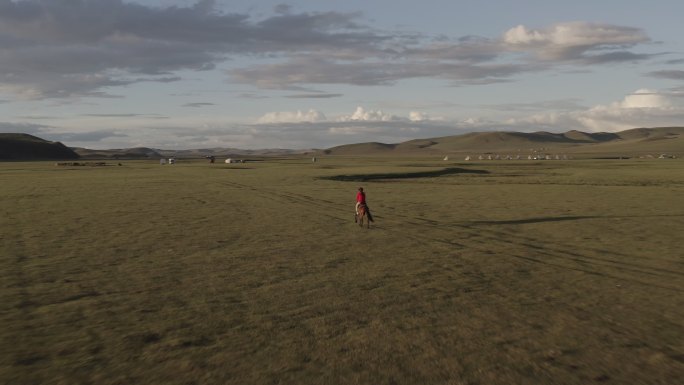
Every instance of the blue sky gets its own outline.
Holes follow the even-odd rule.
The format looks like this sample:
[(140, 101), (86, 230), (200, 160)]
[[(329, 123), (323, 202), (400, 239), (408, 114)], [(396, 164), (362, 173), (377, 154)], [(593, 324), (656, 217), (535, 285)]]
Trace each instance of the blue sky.
[(434, 1), (318, 1), (0, 0), (0, 132), (25, 132), (72, 146), (95, 148), (117, 148), (141, 146), (170, 149), (219, 147), (258, 148), (324, 148), (342, 144), (372, 141), (389, 143), (476, 131), (617, 131), (631, 128), (684, 125), (684, 27), (680, 20), (684, 10), (684, 2), (657, 0), (647, 3), (616, 1)]

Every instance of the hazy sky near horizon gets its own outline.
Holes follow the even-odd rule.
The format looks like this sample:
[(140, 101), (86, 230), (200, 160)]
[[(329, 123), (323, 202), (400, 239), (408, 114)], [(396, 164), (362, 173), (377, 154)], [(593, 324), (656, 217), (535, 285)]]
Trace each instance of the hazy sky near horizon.
[(75, 146), (99, 149), (143, 146), (168, 149), (221, 147), (256, 148), (324, 148), (342, 144), (372, 141), (389, 143), (476, 131), (617, 131), (631, 128), (684, 125), (684, 2), (679, 0), (629, 1), (478, 0), (474, 1), (425, 0), (418, 2), (383, 0), (370, 1), (152, 0), (0, 0), (0, 132), (23, 132)]

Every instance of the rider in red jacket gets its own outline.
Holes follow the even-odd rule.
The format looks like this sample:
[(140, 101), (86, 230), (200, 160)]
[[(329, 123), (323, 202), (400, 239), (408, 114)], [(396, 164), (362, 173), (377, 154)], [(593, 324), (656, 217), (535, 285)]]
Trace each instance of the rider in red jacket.
[(364, 191), (362, 187), (359, 187), (356, 197), (356, 201), (357, 203), (356, 208), (357, 206), (357, 213), (358, 211), (358, 206), (361, 204), (365, 204), (366, 202), (365, 195)]
[(366, 198), (365, 193), (363, 189), (363, 187), (359, 187), (358, 190), (356, 197), (356, 202), (355, 211), (357, 216), (359, 214), (358, 210), (360, 205), (362, 205), (366, 206), (366, 210), (368, 217), (371, 222), (373, 222), (373, 220), (367, 205), (366, 202)]

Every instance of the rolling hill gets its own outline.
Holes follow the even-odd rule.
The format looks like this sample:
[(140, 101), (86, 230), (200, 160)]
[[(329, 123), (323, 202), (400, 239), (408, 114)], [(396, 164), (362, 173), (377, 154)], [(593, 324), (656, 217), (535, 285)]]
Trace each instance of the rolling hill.
[(0, 160), (61, 160), (78, 159), (79, 155), (71, 149), (59, 142), (52, 142), (28, 134), (16, 133), (0, 133)]
[(343, 145), (323, 150), (321, 154), (332, 155), (410, 155), (414, 156), (444, 154), (509, 152), (507, 153), (558, 152), (573, 154), (636, 156), (647, 154), (669, 153), (684, 154), (684, 127), (662, 127), (660, 128), (638, 128), (615, 133), (588, 133), (574, 130), (563, 133), (537, 132), (530, 133), (514, 132), (477, 132), (460, 135), (412, 140), (395, 144), (386, 144), (374, 142)]
[(657, 128), (637, 128), (614, 133), (590, 133), (573, 130), (564, 133), (538, 132), (527, 133), (519, 132), (476, 132), (459, 135), (412, 140), (393, 144), (370, 142), (343, 145), (321, 150), (300, 150), (278, 149), (244, 150), (232, 148), (165, 150), (142, 147), (122, 149), (95, 150), (83, 148), (69, 148), (58, 142), (52, 142), (27, 134), (0, 134), (0, 160), (89, 159), (157, 159), (169, 157), (185, 158), (259, 156), (283, 156), (307, 154), (353, 156), (427, 156), (457, 154), (475, 154), (499, 153), (503, 154), (560, 153), (579, 156), (600, 157), (620, 156), (631, 157), (651, 155), (670, 154), (684, 157), (684, 127), (661, 127)]
[(74, 151), (79, 154), (82, 158), (95, 159), (157, 159), (174, 157), (177, 158), (202, 158), (210, 156), (214, 156), (218, 158), (231, 158), (247, 156), (284, 156), (304, 153), (306, 150), (271, 149), (247, 150), (232, 148), (185, 149), (155, 149), (144, 147), (117, 149), (97, 150), (74, 147)]
[(73, 150), (83, 158), (96, 159), (105, 159), (109, 158), (114, 159), (147, 159), (145, 158), (158, 159), (164, 157), (155, 150), (147, 147), (140, 147), (124, 149), (118, 149), (96, 150), (88, 149), (86, 148), (74, 147)]

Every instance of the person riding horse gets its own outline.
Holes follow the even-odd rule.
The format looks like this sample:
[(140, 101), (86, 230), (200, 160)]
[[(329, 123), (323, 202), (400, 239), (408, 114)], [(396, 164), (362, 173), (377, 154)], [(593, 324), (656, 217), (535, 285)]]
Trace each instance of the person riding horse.
[(356, 202), (355, 211), (356, 215), (355, 218), (355, 222), (359, 214), (359, 207), (363, 205), (365, 208), (368, 219), (372, 222), (374, 221), (367, 205), (366, 200), (365, 191), (364, 193), (363, 187), (359, 187), (358, 190), (356, 197)]

